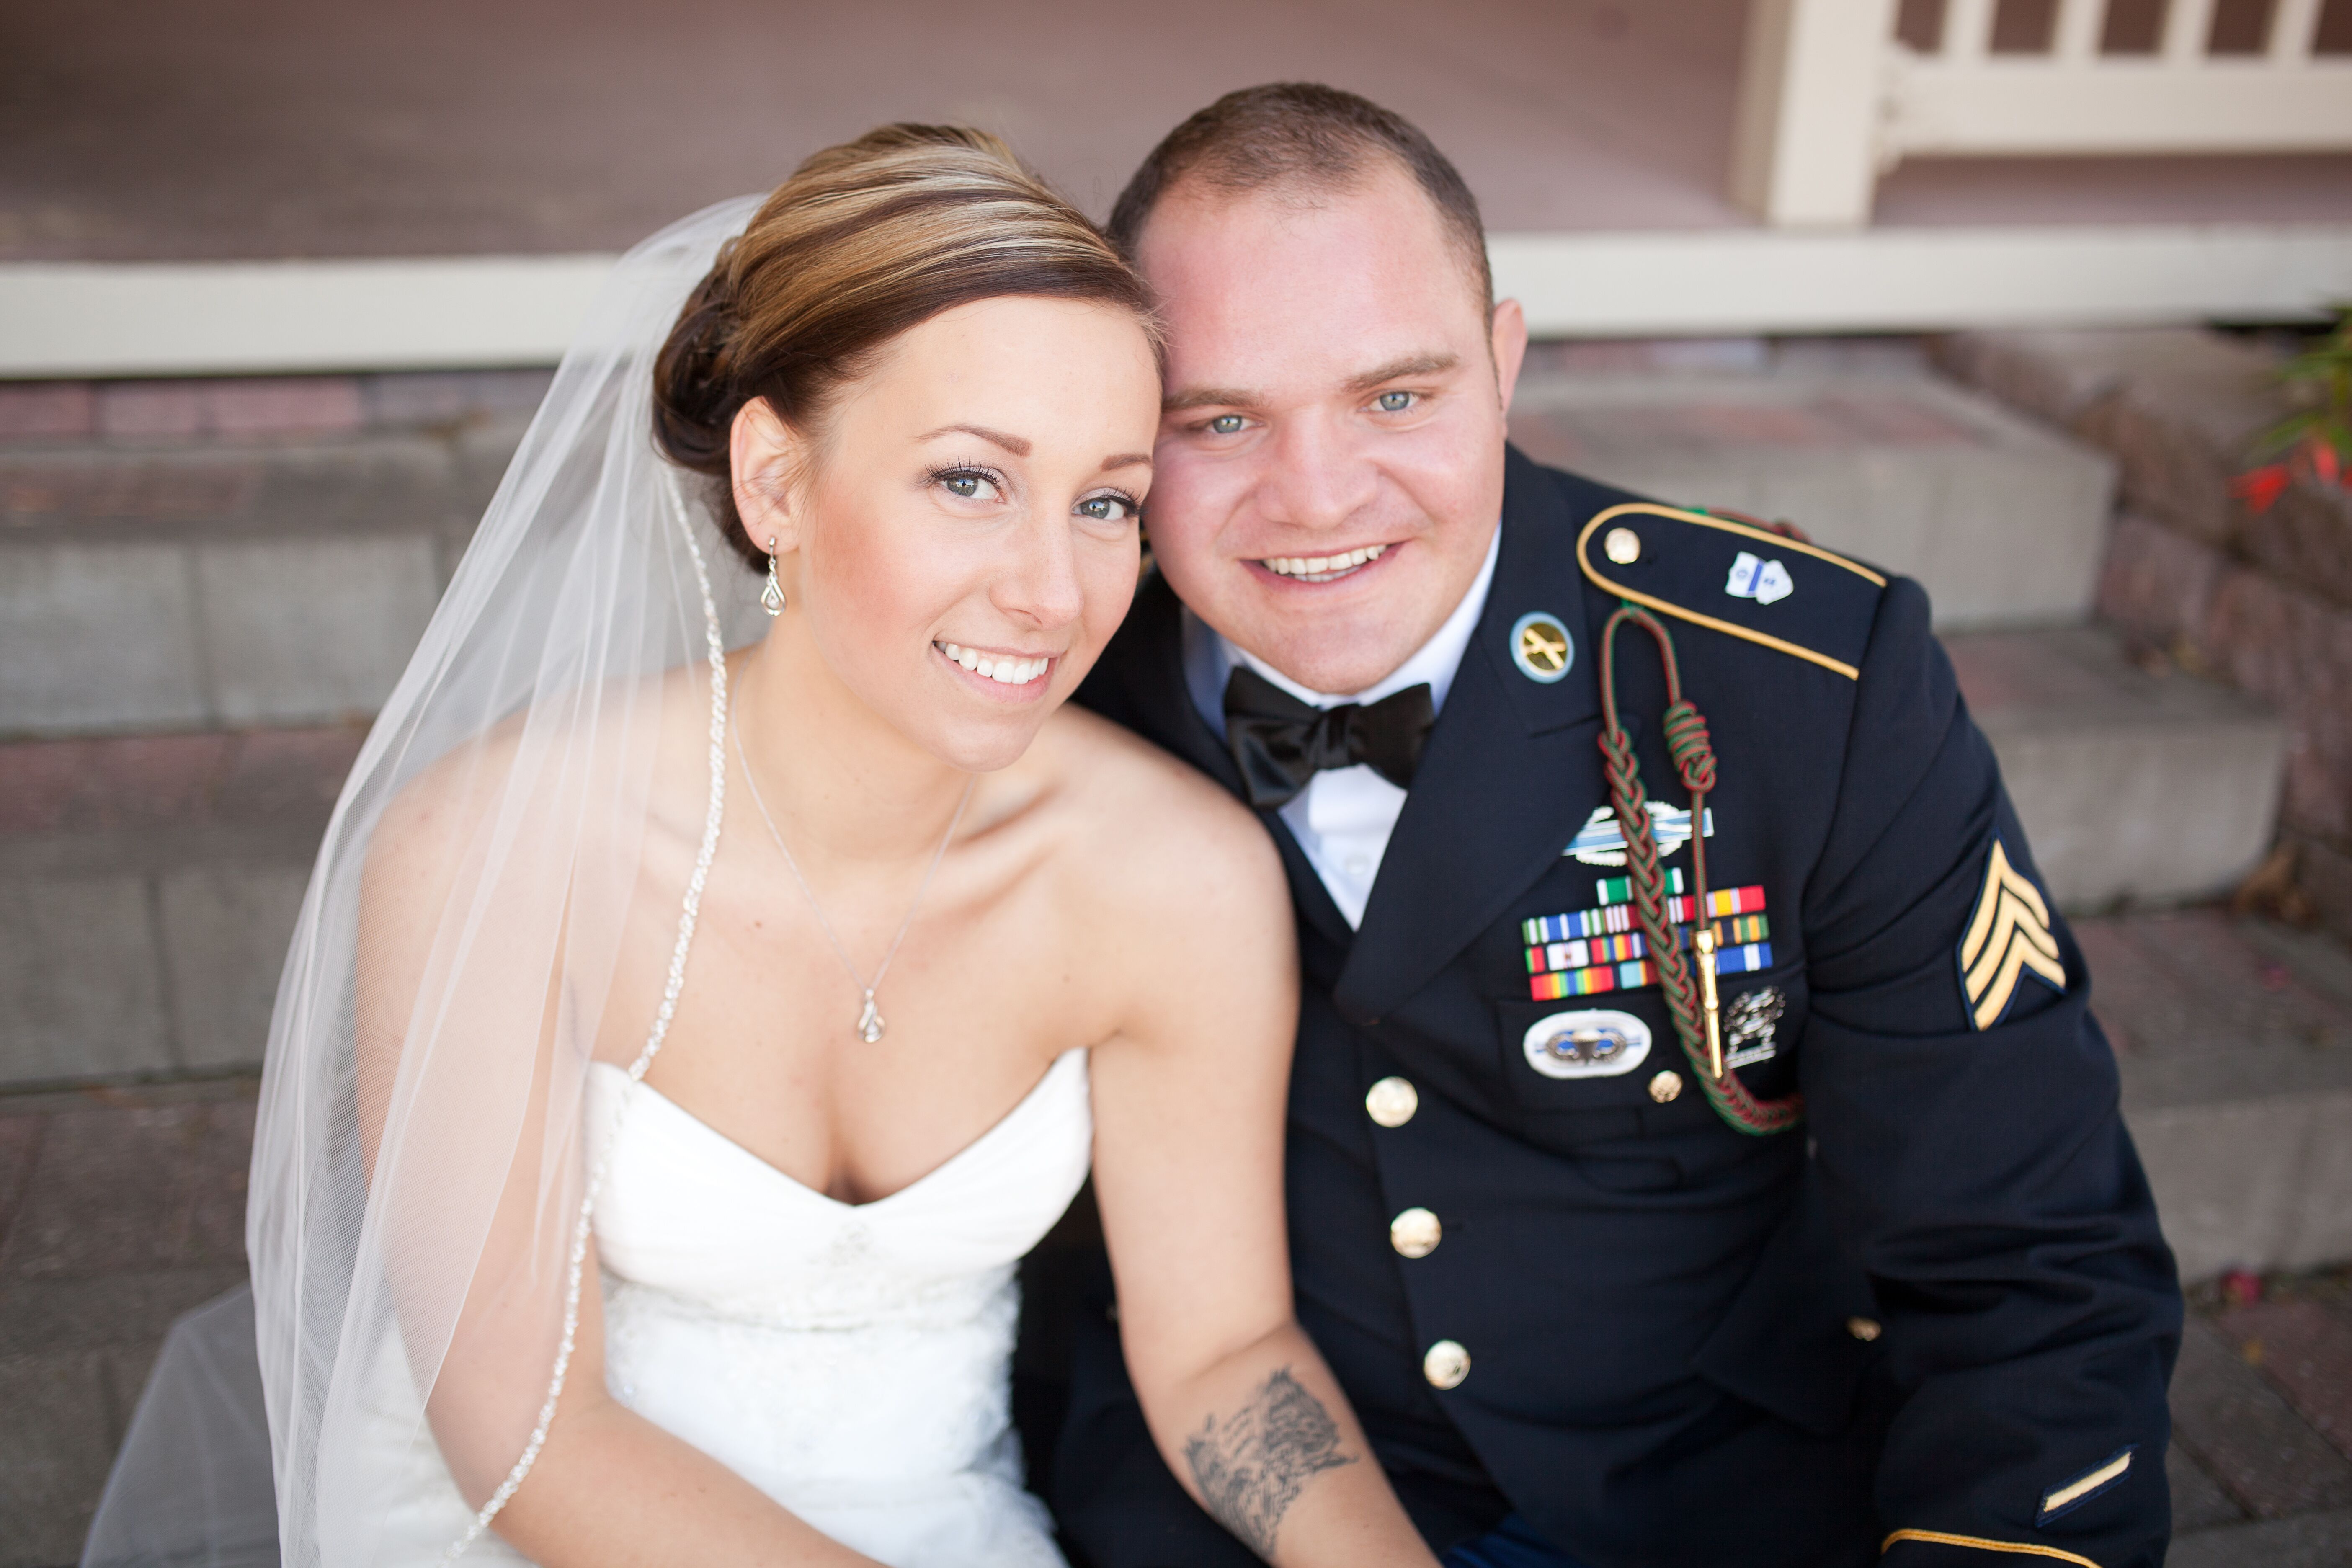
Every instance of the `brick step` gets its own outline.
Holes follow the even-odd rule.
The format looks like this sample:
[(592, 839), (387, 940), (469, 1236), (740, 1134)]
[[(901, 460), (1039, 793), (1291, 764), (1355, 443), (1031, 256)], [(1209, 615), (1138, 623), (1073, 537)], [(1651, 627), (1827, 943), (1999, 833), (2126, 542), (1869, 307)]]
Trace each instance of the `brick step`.
[(2116, 636), (2095, 627), (1948, 634), (1944, 639), (1973, 715), (1995, 748), (2010, 792), (2053, 895), (2069, 910), (2100, 910), (2122, 900), (2167, 902), (2225, 892), (2256, 865), (2272, 843), (2286, 753), (2286, 727), (2253, 700), (2223, 686), (2182, 673), (2157, 674), (2130, 661)]
[(1513, 438), (1533, 457), (1674, 502), (1722, 507), (1794, 522), (1818, 542), (1919, 579), (1930, 591), (1940, 628), (2073, 623), (2087, 619), (2105, 533), (2115, 471), (2112, 459), (1923, 369), (1874, 374), (1802, 368), (1766, 373), (1603, 374), (1538, 369), (1521, 379), (1510, 422)]

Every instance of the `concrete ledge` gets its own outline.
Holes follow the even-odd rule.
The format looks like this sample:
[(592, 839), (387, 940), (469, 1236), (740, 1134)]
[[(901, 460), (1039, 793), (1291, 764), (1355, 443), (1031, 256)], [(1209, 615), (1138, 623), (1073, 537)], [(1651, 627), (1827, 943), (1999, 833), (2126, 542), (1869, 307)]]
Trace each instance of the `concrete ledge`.
[[(1740, 230), (1495, 234), (1489, 243), (1499, 291), (1522, 300), (1538, 336), (1915, 331), (2042, 323), (2093, 325), (2314, 318), (2326, 300), (2352, 293), (2352, 226), (2331, 225), (2110, 226), (2073, 227), (1918, 227), (1832, 233)], [(546, 364), (558, 360), (614, 258), (602, 255), (215, 263), (0, 264), (0, 379)]]

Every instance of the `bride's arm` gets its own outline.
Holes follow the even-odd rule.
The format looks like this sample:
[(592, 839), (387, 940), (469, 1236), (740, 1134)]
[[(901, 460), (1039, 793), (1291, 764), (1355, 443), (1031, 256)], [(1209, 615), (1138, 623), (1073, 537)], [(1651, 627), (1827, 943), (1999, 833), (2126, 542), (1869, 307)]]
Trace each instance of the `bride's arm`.
[[(468, 1507), (478, 1507), (511, 1471), (547, 1395), (577, 1195), (544, 1166), (551, 1091), (565, 1060), (566, 1103), (576, 1106), (581, 1064), (558, 1047), (555, 994), (519, 995), (499, 974), (451, 973), (432, 951), (481, 816), (454, 781), (429, 773), (389, 807), (370, 855), (362, 898), (357, 1001), (360, 1129), (383, 1227), (381, 1247), (415, 1367), (432, 1367), (447, 1319), (445, 1281), (466, 1283), (425, 1405), (430, 1428)], [(749, 1563), (876, 1568), (871, 1560), (820, 1534), (723, 1465), (618, 1403), (606, 1390), (597, 1257), (592, 1237), (585, 1258), (574, 1354), (541, 1452), (491, 1527), (542, 1567)], [(466, 1095), (452, 1095), (446, 1077), (397, 1073), (423, 985), (478, 1020), (472, 1029), (444, 1018), (434, 1047), (478, 1053)], [(497, 1023), (503, 1013), (527, 1042), (537, 1022), (538, 1050), (504, 1048)], [(512, 1142), (504, 1168), (458, 1170), (488, 1142), (501, 1152)], [(565, 1144), (552, 1157), (578, 1162), (577, 1113), (564, 1118)], [(501, 1181), (494, 1208), (467, 1199)], [(510, 973), (538, 974), (526, 957)]]
[[(1131, 1378), (1157, 1446), (1183, 1488), (1258, 1555), (1283, 1567), (1433, 1564), (1433, 1558), (1396, 1499), (1335, 1379), (1295, 1319), (1283, 1206), (1283, 1135), (1297, 997), (1293, 929), (1282, 869), (1261, 828), (1225, 801), (1184, 789), (1179, 801), (1127, 802), (1118, 893), (1131, 901), (1110, 929), (1130, 934), (1147, 910), (1150, 942), (1125, 942), (1118, 963), (1132, 995), (1120, 1033), (1094, 1052), (1095, 1184), (1116, 1279), (1119, 1327)], [(1139, 822), (1154, 824), (1151, 845), (1134, 840)]]

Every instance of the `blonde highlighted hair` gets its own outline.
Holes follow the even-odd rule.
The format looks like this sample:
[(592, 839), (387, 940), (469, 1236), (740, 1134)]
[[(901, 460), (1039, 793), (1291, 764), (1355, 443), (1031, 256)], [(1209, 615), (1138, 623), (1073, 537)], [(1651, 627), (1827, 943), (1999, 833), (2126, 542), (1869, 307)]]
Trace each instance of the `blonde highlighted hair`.
[(734, 505), (729, 460), (731, 423), (746, 403), (763, 397), (785, 422), (804, 432), (819, 428), (834, 399), (897, 335), (959, 304), (1007, 296), (1041, 296), (1098, 303), (1130, 311), (1160, 347), (1149, 290), (1099, 229), (1034, 174), (995, 135), (963, 128), (898, 123), (812, 155), (768, 198), (688, 299), (654, 367), (654, 428), (659, 448), (676, 463), (711, 480), (713, 508), (730, 542), (754, 569), (764, 569), (765, 552), (746, 535)]

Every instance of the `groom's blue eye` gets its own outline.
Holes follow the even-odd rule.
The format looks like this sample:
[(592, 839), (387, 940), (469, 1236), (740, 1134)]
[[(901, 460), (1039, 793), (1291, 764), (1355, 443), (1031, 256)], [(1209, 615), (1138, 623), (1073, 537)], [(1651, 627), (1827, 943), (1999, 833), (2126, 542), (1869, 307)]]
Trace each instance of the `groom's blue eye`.
[(1244, 421), (1241, 416), (1230, 414), (1217, 416), (1209, 422), (1208, 428), (1213, 433), (1220, 435), (1229, 435), (1236, 433), (1243, 427)]
[(1403, 391), (1391, 391), (1381, 394), (1377, 400), (1377, 405), (1382, 411), (1392, 413), (1402, 412), (1411, 406), (1414, 394)]

